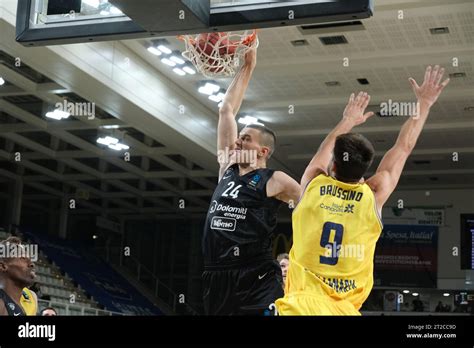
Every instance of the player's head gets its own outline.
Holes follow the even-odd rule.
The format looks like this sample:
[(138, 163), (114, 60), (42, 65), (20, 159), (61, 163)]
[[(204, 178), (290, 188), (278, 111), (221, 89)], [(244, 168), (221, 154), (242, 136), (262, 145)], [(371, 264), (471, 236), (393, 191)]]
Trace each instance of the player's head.
[(369, 168), (373, 160), (375, 151), (373, 146), (370, 141), (361, 134), (353, 133), (348, 133), (337, 136), (335, 144), (332, 161), (328, 169), (330, 174), (338, 180), (345, 182), (359, 182)]
[(51, 307), (47, 307), (42, 310), (40, 314), (42, 315), (40, 316), (57, 316), (57, 313), (55, 309)]
[(279, 262), (284, 280), (286, 280), (287, 272), (289, 265), (289, 255), (286, 253), (282, 253), (277, 256), (277, 261)]
[(0, 283), (11, 282), (21, 288), (31, 286), (34, 282), (35, 279), (34, 264), (31, 259), (26, 253), (20, 239), (16, 237), (10, 237), (5, 240), (0, 241)]
[(250, 159), (248, 163), (252, 160), (252, 154), (258, 160), (262, 160), (266, 162), (272, 155), (275, 149), (276, 139), (275, 133), (271, 129), (259, 124), (249, 124), (241, 130), (238, 138), (236, 141), (236, 150), (243, 150), (245, 154), (248, 154)]

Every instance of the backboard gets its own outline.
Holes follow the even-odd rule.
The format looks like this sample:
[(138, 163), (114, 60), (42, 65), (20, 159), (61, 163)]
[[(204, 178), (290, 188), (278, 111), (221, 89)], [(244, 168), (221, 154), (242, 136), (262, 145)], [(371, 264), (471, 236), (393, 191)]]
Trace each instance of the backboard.
[(23, 0), (18, 2), (17, 21), (17, 41), (27, 46), (35, 46), (109, 40), (119, 40), (158, 36), (172, 36), (176, 35), (218, 31), (230, 31), (321, 23), (337, 22), (368, 18), (373, 15), (373, 0), (191, 0), (34, 0)]

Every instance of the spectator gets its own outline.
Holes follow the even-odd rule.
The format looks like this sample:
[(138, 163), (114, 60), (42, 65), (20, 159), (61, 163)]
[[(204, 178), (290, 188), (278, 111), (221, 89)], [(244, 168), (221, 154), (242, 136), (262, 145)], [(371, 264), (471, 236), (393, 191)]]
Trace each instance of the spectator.
[(413, 303), (413, 311), (416, 312), (423, 312), (424, 310), (424, 306), (422, 301), (418, 299), (414, 299), (412, 303)]
[(44, 308), (41, 312), (41, 316), (57, 316), (57, 313), (55, 309), (51, 307), (46, 307), (48, 308)]
[(438, 304), (435, 309), (435, 312), (444, 312), (445, 310), (444, 311), (444, 306), (441, 300), (440, 302), (439, 300)]
[(287, 281), (286, 280), (287, 272), (289, 265), (289, 257), (288, 253), (282, 253), (277, 256), (277, 260), (280, 265), (282, 271), (283, 281), (283, 289)]

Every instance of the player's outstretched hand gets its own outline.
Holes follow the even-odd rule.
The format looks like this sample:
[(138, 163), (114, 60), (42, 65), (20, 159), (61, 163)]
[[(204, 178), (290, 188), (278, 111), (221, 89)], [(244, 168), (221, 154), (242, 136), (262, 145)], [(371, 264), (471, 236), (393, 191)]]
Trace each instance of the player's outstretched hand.
[(370, 101), (370, 95), (365, 92), (360, 92), (356, 97), (354, 93), (351, 94), (348, 103), (344, 111), (343, 116), (344, 119), (350, 121), (355, 126), (359, 125), (365, 122), (369, 118), (375, 114), (373, 112), (369, 112), (365, 113), (365, 111)]
[(410, 82), (418, 100), (418, 102), (426, 104), (431, 107), (437, 100), (443, 90), (448, 84), (450, 80), (449, 78), (445, 80), (441, 83), (443, 76), (446, 70), (437, 65), (433, 68), (430, 66), (427, 67), (423, 84), (419, 86), (416, 81), (412, 78), (409, 79)]

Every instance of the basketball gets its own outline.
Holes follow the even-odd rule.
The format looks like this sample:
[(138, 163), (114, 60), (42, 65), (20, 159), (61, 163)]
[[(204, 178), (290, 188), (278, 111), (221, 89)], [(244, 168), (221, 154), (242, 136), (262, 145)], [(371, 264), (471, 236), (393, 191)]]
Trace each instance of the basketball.
[(232, 59), (235, 54), (238, 45), (229, 44), (228, 38), (221, 33), (203, 33), (198, 36), (195, 46), (198, 52), (202, 54), (200, 57), (202, 62), (210, 66), (209, 71), (214, 73), (218, 73), (223, 71), (224, 67), (220, 66), (220, 58), (225, 59)]

